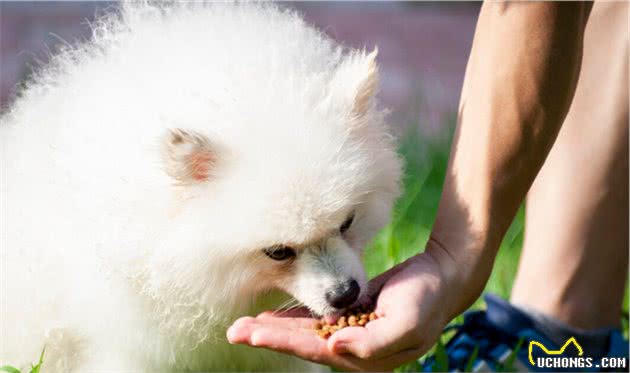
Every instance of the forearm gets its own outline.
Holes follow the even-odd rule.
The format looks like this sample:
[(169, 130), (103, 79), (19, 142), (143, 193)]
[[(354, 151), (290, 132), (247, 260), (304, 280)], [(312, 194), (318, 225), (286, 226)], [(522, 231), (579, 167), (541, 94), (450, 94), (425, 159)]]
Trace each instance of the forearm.
[(570, 104), (579, 72), (583, 30), (591, 5), (587, 3), (484, 3), (480, 15), (466, 74), (460, 105), (459, 119), (440, 205), (427, 251), (439, 261), (446, 276), (460, 292), (453, 306), (453, 315), (462, 311), (476, 298), (485, 285), (501, 240), (554, 142)]

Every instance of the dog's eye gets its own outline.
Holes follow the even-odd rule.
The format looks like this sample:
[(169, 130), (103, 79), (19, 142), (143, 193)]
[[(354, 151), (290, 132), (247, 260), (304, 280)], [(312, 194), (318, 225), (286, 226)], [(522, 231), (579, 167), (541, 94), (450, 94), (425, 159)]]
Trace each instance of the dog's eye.
[(339, 230), (341, 233), (345, 233), (351, 226), (353, 222), (354, 218), (354, 213), (347, 218), (347, 220), (340, 226)]
[(269, 248), (264, 250), (265, 255), (274, 260), (280, 261), (285, 260), (292, 258), (296, 256), (295, 250), (289, 247), (285, 246), (280, 246), (276, 247)]

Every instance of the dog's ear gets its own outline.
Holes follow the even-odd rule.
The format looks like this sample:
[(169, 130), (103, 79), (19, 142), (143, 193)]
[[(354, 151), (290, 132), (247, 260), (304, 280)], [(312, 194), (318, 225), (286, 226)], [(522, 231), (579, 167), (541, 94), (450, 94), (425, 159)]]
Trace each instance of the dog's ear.
[(164, 137), (162, 146), (163, 148), (162, 154), (166, 172), (171, 177), (179, 184), (192, 184), (204, 182), (210, 179), (212, 175), (212, 171), (216, 163), (217, 159), (215, 152), (209, 139), (204, 135), (195, 131), (180, 129), (170, 129)]
[(364, 70), (364, 77), (359, 84), (355, 94), (352, 112), (356, 117), (363, 117), (369, 109), (374, 97), (377, 93), (379, 81), (378, 70), (376, 59), (379, 50), (376, 47), (366, 58), (363, 68)]
[(373, 104), (378, 88), (379, 81), (378, 66), (376, 59), (379, 50), (376, 47), (372, 52), (367, 55), (365, 51), (355, 53), (349, 56), (338, 68), (333, 79), (331, 89), (335, 96), (341, 92), (343, 102), (347, 105), (351, 105), (351, 115), (356, 118), (363, 118)]

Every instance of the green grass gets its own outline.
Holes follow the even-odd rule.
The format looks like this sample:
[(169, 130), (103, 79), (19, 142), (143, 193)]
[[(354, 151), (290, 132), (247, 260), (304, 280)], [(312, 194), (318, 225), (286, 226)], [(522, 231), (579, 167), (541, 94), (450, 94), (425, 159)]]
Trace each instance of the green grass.
[[(45, 347), (44, 346), (40, 355), (39, 360), (36, 364), (31, 364), (31, 368), (29, 372), (32, 373), (39, 373), (43, 363), (45, 351)], [(22, 373), (22, 371), (17, 368), (10, 365), (2, 365), (4, 366), (0, 366), (0, 372), (15, 373)]]
[[(400, 153), (405, 162), (404, 193), (397, 202), (393, 216), (392, 223), (381, 231), (366, 250), (366, 254), (364, 262), (369, 276), (373, 277), (423, 250), (429, 237), (438, 206), (447, 165), (450, 139), (432, 142), (423, 142), (417, 132), (409, 131), (408, 135), (404, 136), (400, 148)], [(524, 208), (520, 208), (504, 239), (498, 254), (495, 267), (486, 289), (503, 297), (509, 296), (518, 262), (523, 239), (524, 225)]]
[[(450, 146), (450, 138), (431, 142), (423, 141), (417, 131), (409, 131), (402, 139), (400, 146), (400, 153), (405, 162), (404, 192), (397, 203), (391, 223), (380, 232), (367, 249), (364, 261), (369, 277), (375, 276), (423, 250), (428, 240), (437, 210), (447, 165)], [(521, 206), (504, 239), (499, 250), (493, 271), (484, 292), (492, 292), (504, 298), (509, 298), (520, 255), (523, 240), (525, 208)], [(441, 340), (428, 352), (437, 354), (438, 365), (444, 365), (444, 348), (442, 343), (448, 339), (449, 335), (443, 335)], [(622, 324), (626, 339), (628, 336), (628, 291), (626, 291), (623, 310)], [(418, 371), (420, 367), (419, 362), (413, 362), (397, 369), (398, 372)], [(475, 309), (484, 308), (482, 300), (478, 299), (471, 308)], [(453, 321), (460, 322), (464, 319), (460, 316)]]

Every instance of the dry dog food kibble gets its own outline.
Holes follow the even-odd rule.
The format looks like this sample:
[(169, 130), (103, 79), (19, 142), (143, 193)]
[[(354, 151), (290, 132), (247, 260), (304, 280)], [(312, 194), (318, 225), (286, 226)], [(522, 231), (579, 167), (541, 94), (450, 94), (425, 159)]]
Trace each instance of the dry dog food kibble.
[(323, 338), (327, 338), (339, 330), (349, 326), (357, 326), (364, 327), (369, 322), (377, 319), (378, 317), (375, 312), (371, 312), (364, 310), (355, 310), (347, 312), (337, 320), (336, 324), (329, 324), (323, 319), (317, 324), (316, 329), (318, 335)]

